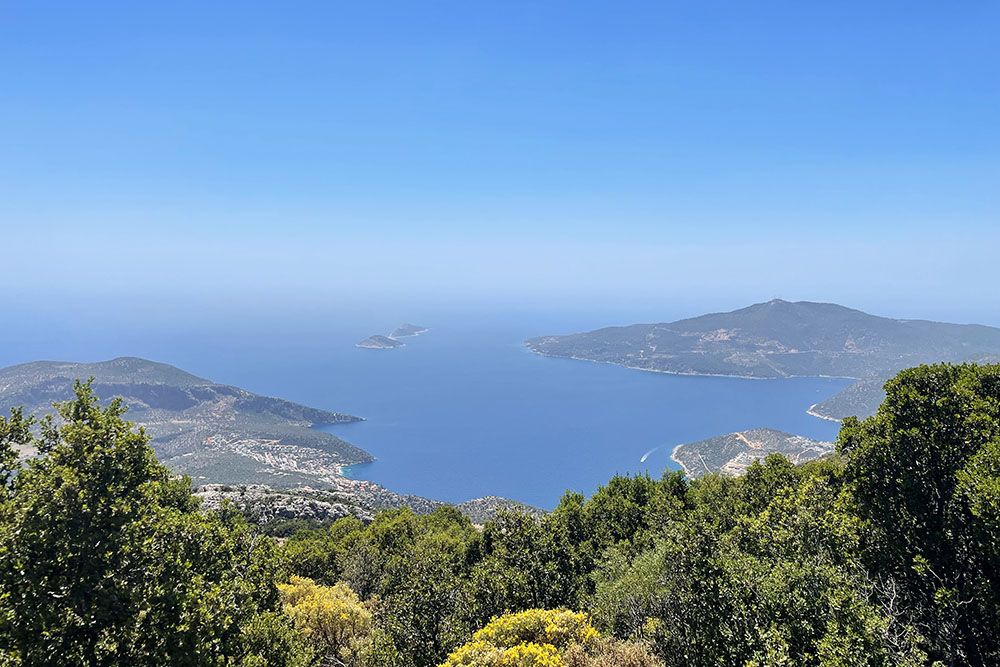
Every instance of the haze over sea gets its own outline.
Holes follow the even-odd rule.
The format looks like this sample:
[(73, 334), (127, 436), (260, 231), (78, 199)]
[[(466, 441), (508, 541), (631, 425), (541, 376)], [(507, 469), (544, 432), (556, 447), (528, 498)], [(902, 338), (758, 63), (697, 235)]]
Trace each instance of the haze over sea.
[[(232, 302), (211, 308), (178, 305), (143, 308), (132, 303), (126, 311), (80, 300), (75, 307), (48, 310), (33, 307), (21, 317), (16, 307), (0, 337), (0, 365), (43, 359), (91, 361), (129, 355), (166, 362), (213, 380), (310, 405), (364, 416), (367, 422), (330, 427), (330, 431), (373, 453), (378, 461), (347, 470), (352, 477), (374, 481), (398, 491), (458, 502), (483, 495), (502, 495), (550, 509), (567, 488), (589, 494), (614, 474), (647, 471), (657, 476), (673, 464), (668, 457), (675, 444), (754, 427), (768, 426), (823, 439), (834, 438), (838, 425), (806, 415), (809, 405), (838, 391), (847, 381), (836, 379), (749, 380), (713, 377), (681, 377), (586, 362), (542, 357), (526, 351), (521, 342), (532, 335), (569, 332), (647, 317), (648, 313), (521, 310), (513, 308), (419, 308), (399, 304), (378, 308), (344, 304), (322, 308), (292, 304), (268, 309)], [(359, 350), (353, 343), (373, 333), (387, 333), (406, 320), (432, 328), (427, 334), (405, 339), (406, 347), (394, 350)], [(670, 319), (694, 313), (687, 305), (662, 315)], [(56, 326), (59, 317), (73, 320), (72, 329)]]

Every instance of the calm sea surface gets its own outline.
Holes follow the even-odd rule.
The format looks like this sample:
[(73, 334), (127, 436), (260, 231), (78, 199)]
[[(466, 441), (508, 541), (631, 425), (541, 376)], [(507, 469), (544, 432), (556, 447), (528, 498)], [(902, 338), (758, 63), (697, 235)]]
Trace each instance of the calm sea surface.
[[(394, 350), (357, 349), (353, 342), (373, 333), (386, 333), (406, 319), (361, 312), (347, 319), (295, 316), (224, 322), (210, 318), (146, 320), (142, 326), (86, 319), (50, 327), (39, 321), (37, 335), (27, 336), (31, 322), (6, 331), (0, 361), (4, 365), (37, 359), (96, 360), (125, 355), (141, 356), (173, 364), (204, 377), (314, 406), (364, 416), (366, 422), (332, 427), (328, 430), (374, 454), (378, 461), (349, 469), (350, 476), (375, 481), (397, 491), (456, 501), (487, 495), (503, 495), (549, 509), (566, 489), (590, 493), (615, 473), (649, 472), (657, 476), (674, 465), (668, 457), (674, 445), (736, 430), (767, 426), (822, 439), (834, 438), (838, 424), (813, 418), (804, 412), (812, 404), (839, 391), (848, 381), (833, 379), (755, 380), (706, 377), (682, 377), (630, 370), (609, 365), (541, 357), (528, 352), (521, 343), (528, 336), (593, 328), (603, 321), (496, 315), (472, 317), (411, 315), (416, 323), (433, 328), (425, 335), (406, 339), (406, 347)], [(654, 449), (643, 464), (639, 459)]]

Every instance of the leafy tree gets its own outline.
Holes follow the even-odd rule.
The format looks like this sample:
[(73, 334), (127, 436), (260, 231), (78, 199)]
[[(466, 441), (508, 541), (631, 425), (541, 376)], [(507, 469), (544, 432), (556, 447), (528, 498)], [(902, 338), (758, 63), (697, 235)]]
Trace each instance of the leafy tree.
[(341, 578), (363, 598), (373, 601), (376, 629), (373, 635), (373, 652), (382, 655), (377, 659), (386, 664), (431, 665), (441, 661), (448, 652), (466, 638), (470, 630), (466, 580), (469, 566), (469, 551), (477, 533), (467, 518), (452, 507), (443, 507), (426, 516), (419, 516), (407, 509), (382, 512), (367, 527), (355, 519), (341, 519), (323, 531), (299, 531), (285, 544), (284, 550), (293, 573), (314, 575), (318, 581), (332, 582)]
[(973, 517), (972, 526), (978, 533), (978, 541), (984, 545), (987, 552), (1000, 554), (1000, 440), (992, 440), (977, 452), (957, 474), (958, 480), (957, 493), (967, 505)]
[(463, 546), (439, 534), (432, 534), (418, 541), (408, 552), (406, 558), (391, 563), (391, 572), (380, 608), (380, 620), (406, 664), (419, 665), (431, 665), (440, 662), (452, 648), (461, 642), (469, 633), (467, 590), (464, 584), (465, 566)]
[(0, 417), (0, 495), (0, 501), (5, 500), (11, 491), (10, 487), (18, 467), (18, 460), (23, 449), (31, 446), (33, 439), (31, 430), (34, 420), (30, 417), (25, 417), (21, 409), (16, 408), (11, 410), (9, 418)]
[(847, 457), (847, 472), (864, 526), (864, 549), (866, 565), (888, 598), (908, 616), (926, 639), (931, 657), (953, 665), (1000, 664), (1000, 550), (997, 543), (996, 489), (998, 485), (997, 442), (1000, 437), (1000, 366), (941, 365), (907, 369), (886, 384), (887, 396), (876, 415), (864, 421), (846, 420), (840, 435), (839, 449)]
[[(153, 665), (295, 664), (297, 653), (289, 650), (279, 663), (255, 653), (265, 633), (277, 643), (290, 641), (287, 628), (270, 613), (277, 610), (277, 563), (273, 542), (250, 528), (242, 518), (231, 512), (212, 515), (199, 512), (186, 480), (175, 479), (155, 460), (146, 435), (123, 420), (124, 407), (117, 399), (102, 409), (88, 384), (76, 384), (76, 399), (57, 405), (58, 419), (43, 420), (40, 437), (31, 441), (42, 454), (6, 478), (0, 542), (0, 652), (10, 664), (50, 665), (55, 655), (63, 665), (149, 664)], [(26, 420), (16, 413), (0, 427), (0, 439), (6, 444), (26, 441)]]
[(336, 521), (326, 529), (300, 529), (293, 533), (285, 543), (282, 551), (290, 570), (300, 576), (310, 578), (325, 584), (332, 584), (344, 577), (345, 555), (351, 545), (356, 543), (365, 530), (364, 524), (355, 517), (346, 517)]
[(307, 641), (303, 641), (302, 635), (289, 621), (287, 615), (282, 612), (272, 612), (268, 611), (257, 615), (241, 628), (240, 640), (244, 647), (244, 656), (238, 661), (239, 667), (266, 667), (281, 665), (308, 667), (313, 660), (315, 655)]
[(580, 576), (575, 563), (573, 546), (569, 541), (565, 530), (560, 530), (559, 518), (541, 519), (522, 513), (503, 511), (484, 526), (482, 535), (472, 556), (477, 561), (470, 574), (473, 623), (480, 625), (501, 614), (535, 608), (575, 606), (580, 586)]
[(731, 529), (723, 530), (695, 507), (689, 516), (659, 534), (656, 547), (630, 560), (627, 551), (612, 552), (599, 571), (593, 610), (599, 625), (618, 636), (639, 638), (651, 642), (660, 658), (670, 665), (754, 664), (843, 665), (919, 664), (923, 656), (915, 649), (913, 632), (897, 647), (885, 639), (898, 620), (871, 604), (863, 570), (857, 558), (859, 521), (849, 512), (848, 497), (822, 476), (787, 477), (785, 464), (773, 460), (758, 468), (755, 475), (726, 486), (736, 502), (751, 508), (770, 469), (786, 479), (779, 484), (765, 484), (775, 493), (766, 505), (760, 498), (759, 510), (736, 515)]
[(650, 537), (648, 531), (654, 523), (654, 510), (659, 489), (658, 483), (649, 477), (644, 475), (633, 477), (616, 476), (598, 490), (586, 505), (585, 510), (596, 553), (622, 542), (634, 543), (641, 547), (648, 546)]
[(735, 614), (730, 600), (725, 597), (723, 570), (715, 559), (719, 546), (719, 537), (709, 531), (699, 530), (693, 525), (680, 523), (660, 536), (655, 547), (632, 558), (626, 550), (612, 550), (596, 574), (597, 587), (591, 608), (599, 627), (619, 637), (654, 641), (657, 654), (669, 664), (727, 664), (727, 643), (723, 633), (724, 624)]

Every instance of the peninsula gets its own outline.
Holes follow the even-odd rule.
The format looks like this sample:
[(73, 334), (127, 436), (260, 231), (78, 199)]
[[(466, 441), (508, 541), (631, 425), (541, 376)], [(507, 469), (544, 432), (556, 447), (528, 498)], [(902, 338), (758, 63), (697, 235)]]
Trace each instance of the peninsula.
[[(310, 517), (327, 520), (350, 514), (366, 520), (382, 509), (408, 507), (419, 513), (427, 513), (446, 503), (418, 496), (399, 494), (371, 482), (344, 477), (342, 467), (375, 460), (368, 452), (314, 426), (362, 421), (359, 416), (313, 408), (204, 379), (170, 365), (128, 356), (94, 363), (38, 361), (0, 369), (0, 415), (20, 406), (33, 415), (50, 414), (52, 403), (71, 399), (75, 380), (93, 379), (92, 390), (104, 401), (118, 396), (128, 408), (125, 418), (146, 430), (157, 458), (176, 473), (189, 476), (208, 507), (228, 500), (255, 519)], [(521, 503), (488, 496), (457, 506), (478, 523), (502, 508), (522, 508)], [(19, 452), (26, 458), (35, 454), (31, 450)]]
[(80, 363), (40, 361), (0, 369), (0, 413), (19, 406), (34, 414), (50, 413), (52, 403), (72, 397), (74, 380), (93, 378), (93, 390), (103, 401), (119, 396), (128, 408), (127, 418), (146, 429), (158, 458), (177, 473), (189, 475), (196, 484), (212, 482), (228, 484), (251, 483), (285, 486), (320, 483), (338, 478), (343, 466), (374, 460), (369, 453), (333, 435), (314, 429), (314, 425), (361, 421), (359, 416), (312, 408), (284, 400), (258, 395), (237, 387), (216, 383), (169, 365), (132, 357), (124, 357), (96, 363)]
[(866, 416), (872, 414), (884, 396), (881, 385), (901, 369), (926, 363), (947, 362), (991, 362), (1000, 360), (1000, 328), (885, 318), (835, 304), (775, 299), (730, 312), (709, 314), (668, 323), (608, 327), (585, 333), (543, 336), (529, 339), (525, 344), (533, 351), (542, 355), (611, 363), (642, 370), (691, 375), (721, 375), (754, 378), (768, 378), (836, 376), (855, 379), (859, 382), (832, 398), (811, 407), (811, 414), (837, 420), (849, 415)]

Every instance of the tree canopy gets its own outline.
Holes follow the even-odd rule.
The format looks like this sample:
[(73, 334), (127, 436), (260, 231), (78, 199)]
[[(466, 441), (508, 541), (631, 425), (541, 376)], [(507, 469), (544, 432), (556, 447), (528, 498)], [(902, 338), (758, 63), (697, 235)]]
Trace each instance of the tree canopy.
[[(1000, 366), (938, 365), (906, 370), (887, 384), (887, 400), (873, 418), (844, 422), (835, 455), (797, 467), (778, 455), (753, 464), (741, 478), (710, 475), (691, 481), (680, 475), (616, 477), (589, 498), (571, 492), (545, 517), (503, 511), (479, 528), (450, 506), (422, 516), (405, 509), (383, 512), (368, 524), (351, 517), (274, 539), (227, 507), (213, 513), (199, 509), (186, 480), (173, 477), (153, 456), (144, 433), (124, 421), (121, 403), (100, 404), (86, 383), (53, 417), (37, 421), (14, 410), (0, 427), (0, 664), (66, 665), (332, 665), (336, 667), (522, 667), (630, 667), (722, 665), (887, 666), (1000, 665)], [(38, 454), (23, 462), (27, 447)]]
[[(254, 662), (253, 643), (280, 644), (285, 617), (268, 615), (280, 609), (277, 585), (280, 574), (277, 546), (232, 512), (200, 513), (187, 480), (174, 478), (154, 457), (146, 436), (122, 418), (124, 407), (116, 400), (102, 408), (88, 384), (77, 384), (75, 400), (57, 405), (57, 416), (41, 422), (39, 435), (31, 435), (29, 422), (18, 411), (0, 422), (0, 450), (6, 471), (0, 523), (0, 654), (8, 664), (51, 665), (54, 656), (65, 665), (220, 665)], [(15, 444), (35, 446), (40, 455), (18, 468), (10, 454)]]

